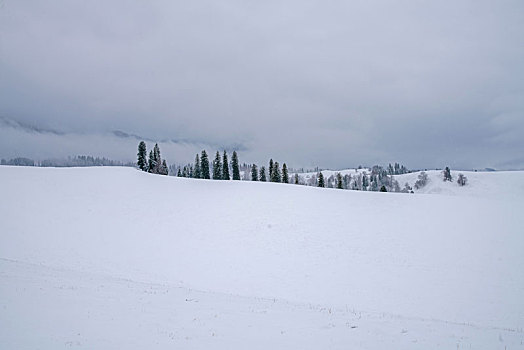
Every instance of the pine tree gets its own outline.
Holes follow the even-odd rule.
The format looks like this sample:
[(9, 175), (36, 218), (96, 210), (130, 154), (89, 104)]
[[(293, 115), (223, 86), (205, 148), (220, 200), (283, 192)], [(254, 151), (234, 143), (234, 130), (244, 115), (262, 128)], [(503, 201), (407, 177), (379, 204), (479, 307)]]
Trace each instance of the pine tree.
[(258, 172), (256, 164), (253, 164), (251, 170), (251, 181), (258, 181)]
[(323, 172), (319, 172), (318, 177), (318, 187), (325, 187), (324, 177), (322, 173)]
[(383, 184), (380, 189), (380, 192), (387, 192), (387, 190), (385, 186)]
[(238, 158), (236, 151), (233, 151), (231, 163), (232, 169), (233, 180), (240, 180), (240, 174)]
[(137, 165), (139, 169), (143, 171), (147, 171), (147, 152), (146, 145), (144, 141), (141, 141), (138, 146), (138, 150), (137, 157), (138, 157), (137, 161)]
[(271, 182), (281, 182), (281, 175), (278, 162), (274, 162), (273, 165), (273, 170), (270, 179)]
[(282, 169), (282, 182), (285, 183), (289, 183), (289, 178), (288, 171), (286, 163), (284, 163)]
[(263, 165), (260, 169), (259, 175), (259, 179), (261, 182), (265, 182), (267, 181), (265, 168)]
[(298, 186), (299, 182), (299, 177), (298, 173), (295, 173), (294, 178), (294, 184), (297, 184)]
[(200, 168), (201, 174), (201, 178), (206, 179), (210, 179), (210, 168), (209, 170), (210, 165), (209, 163), (208, 156), (205, 150), (203, 150), (201, 154), (201, 164)]
[(337, 189), (343, 189), (343, 182), (341, 173), (337, 173), (336, 178), (336, 185)]
[(156, 169), (156, 161), (154, 157), (153, 151), (151, 150), (149, 154), (148, 168), (148, 172), (150, 173), (154, 173), (154, 169)]
[(271, 182), (273, 177), (274, 164), (272, 159), (270, 159), (269, 164), (269, 170), (268, 168), (269, 174), (269, 178)]
[(180, 167), (178, 168), (177, 177), (182, 177), (183, 176), (181, 171)]
[(229, 166), (227, 154), (225, 150), (224, 150), (223, 154), (222, 173), (222, 179), (226, 180), (230, 180)]
[(193, 177), (196, 178), (201, 178), (201, 169), (199, 156), (200, 155), (196, 154), (194, 168), (193, 173)]
[(215, 158), (213, 162), (213, 178), (214, 180), (218, 180), (222, 179), (222, 170), (220, 153), (217, 150)]
[(159, 174), (162, 160), (161, 161), (160, 149), (157, 143), (156, 143), (153, 150), (153, 155), (155, 159), (156, 165), (155, 170), (154, 168), (154, 173)]

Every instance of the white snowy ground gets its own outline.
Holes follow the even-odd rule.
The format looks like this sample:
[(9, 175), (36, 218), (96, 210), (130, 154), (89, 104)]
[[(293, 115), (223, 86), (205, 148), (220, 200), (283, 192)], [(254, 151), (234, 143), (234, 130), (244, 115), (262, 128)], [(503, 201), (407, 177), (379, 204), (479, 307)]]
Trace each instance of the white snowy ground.
[(94, 349), (524, 349), (524, 172), (465, 173), (471, 181), (465, 189), (439, 180), (439, 172), (431, 173), (427, 192), (442, 195), (378, 193), (325, 189), (283, 184), (195, 180), (151, 175), (127, 168), (29, 168), (1, 166), (0, 173), (0, 349), (52, 349), (72, 347)]

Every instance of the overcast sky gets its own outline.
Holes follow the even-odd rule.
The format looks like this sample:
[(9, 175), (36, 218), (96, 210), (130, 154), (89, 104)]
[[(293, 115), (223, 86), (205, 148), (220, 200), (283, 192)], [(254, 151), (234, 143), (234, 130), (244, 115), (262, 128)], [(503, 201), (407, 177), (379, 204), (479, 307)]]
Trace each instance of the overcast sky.
[(117, 137), (110, 132), (118, 130), (162, 143), (168, 162), (187, 163), (202, 146), (213, 152), (220, 147), (240, 149), (241, 162), (265, 162), (271, 157), (294, 166), (344, 167), (401, 162), (412, 168), (431, 168), (449, 165), (455, 168), (524, 168), (524, 1), (446, 1), (322, 1), (292, 0), (160, 1), (0, 0), (0, 118), (0, 156), (5, 158), (17, 155), (42, 158), (83, 153), (129, 160), (135, 157), (137, 139)]

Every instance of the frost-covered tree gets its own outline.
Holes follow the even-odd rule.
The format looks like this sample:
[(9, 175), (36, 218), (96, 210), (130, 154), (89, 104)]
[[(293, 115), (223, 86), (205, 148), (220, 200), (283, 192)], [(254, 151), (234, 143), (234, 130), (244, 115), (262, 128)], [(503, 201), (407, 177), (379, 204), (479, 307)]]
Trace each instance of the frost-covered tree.
[(337, 189), (341, 189), (345, 188), (343, 186), (343, 179), (341, 173), (339, 173), (341, 172), (337, 173), (336, 178), (336, 187)]
[(282, 182), (285, 183), (289, 183), (289, 178), (288, 171), (286, 163), (284, 163), (282, 167)]
[(147, 152), (146, 145), (144, 141), (141, 141), (138, 146), (137, 161), (137, 165), (139, 169), (143, 171), (147, 171)]
[(399, 192), (401, 191), (400, 186), (398, 181), (394, 180), (392, 180), (393, 193), (394, 192)]
[(273, 159), (270, 159), (269, 163), (269, 167), (268, 171), (269, 173), (269, 178), (271, 182), (273, 177), (273, 172), (274, 166)]
[(458, 174), (457, 183), (461, 186), (465, 186), (467, 182), (467, 180), (466, 176), (465, 176), (461, 173)]
[(222, 179), (222, 169), (220, 153), (217, 150), (215, 158), (213, 162), (213, 178), (214, 180), (218, 180)]
[(399, 192), (405, 193), (408, 193), (412, 192), (412, 187), (408, 184), (410, 183), (406, 182), (403, 189)]
[[(377, 175), (371, 175), (371, 191), (378, 191), (379, 189), (379, 180)], [(386, 188), (383, 186), (382, 186), (382, 187)]]
[(322, 172), (319, 172), (318, 175), (318, 185), (316, 186), (321, 187), (325, 187), (325, 185), (324, 176)]
[(235, 180), (240, 180), (240, 173), (238, 156), (236, 151), (233, 151), (231, 163), (232, 169), (232, 179)]
[(163, 161), (162, 159), (162, 164), (160, 168), (159, 174), (164, 175), (168, 175), (168, 168), (165, 158)]
[(414, 186), (417, 190), (422, 188), (427, 184), (428, 180), (428, 176), (426, 172), (422, 171), (418, 176), (418, 178)]
[(444, 181), (450, 181), (451, 183), (452, 179), (451, 172), (449, 167), (446, 167), (443, 171)]
[(351, 175), (350, 174), (346, 174), (346, 176), (345, 174), (343, 178), (344, 184), (344, 188), (346, 189), (350, 189), (351, 177)]
[(253, 164), (251, 168), (251, 181), (258, 181), (258, 170), (256, 164)]
[(267, 180), (266, 175), (266, 171), (264, 166), (263, 165), (260, 169), (259, 176), (259, 180), (262, 182), (266, 182)]
[(389, 175), (394, 175), (394, 170), (392, 165), (391, 164), (390, 162), (388, 165), (388, 170), (387, 170)]
[(298, 173), (295, 173), (294, 178), (294, 184), (297, 184), (298, 186), (299, 182), (300, 184), (299, 177)]
[(210, 166), (208, 156), (205, 150), (203, 150), (201, 154), (201, 160), (200, 158), (201, 164), (200, 168), (201, 174), (201, 178), (206, 179), (210, 179)]
[(226, 180), (230, 180), (229, 165), (227, 154), (225, 150), (224, 150), (223, 154), (222, 167), (222, 179)]
[(334, 175), (330, 175), (327, 179), (326, 183), (326, 187), (329, 188), (334, 188), (335, 178), (335, 176)]
[(194, 167), (193, 172), (193, 177), (196, 178), (201, 178), (201, 168), (199, 156), (200, 155), (196, 154)]

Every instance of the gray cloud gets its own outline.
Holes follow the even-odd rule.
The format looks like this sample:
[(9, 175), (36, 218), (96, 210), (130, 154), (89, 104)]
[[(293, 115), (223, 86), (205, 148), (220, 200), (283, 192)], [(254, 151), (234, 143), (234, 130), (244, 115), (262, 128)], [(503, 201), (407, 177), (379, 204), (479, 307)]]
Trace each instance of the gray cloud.
[[(341, 167), (401, 160), (412, 168), (438, 167), (448, 164), (457, 167), (524, 167), (520, 151), (524, 148), (524, 4), (520, 1), (443, 1), (431, 3), (398, 2), (294, 1), (281, 2), (211, 1), (120, 1), (92, 2), (61, 0), (49, 2), (4, 0), (0, 13), (0, 115), (35, 127), (83, 136), (85, 153), (90, 153), (89, 136), (97, 140), (99, 149), (106, 145), (121, 149), (115, 156), (123, 157), (136, 151), (126, 151), (130, 138), (100, 136), (116, 130), (153, 140), (184, 140), (184, 144), (214, 147), (241, 145), (243, 160), (261, 162), (273, 157), (297, 166)], [(46, 144), (33, 136), (15, 139), (16, 150), (31, 156), (43, 149), (52, 154), (64, 148), (60, 136)], [(191, 161), (194, 148), (181, 150), (173, 141), (164, 143), (173, 159)], [(74, 141), (64, 144), (74, 148)]]

